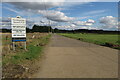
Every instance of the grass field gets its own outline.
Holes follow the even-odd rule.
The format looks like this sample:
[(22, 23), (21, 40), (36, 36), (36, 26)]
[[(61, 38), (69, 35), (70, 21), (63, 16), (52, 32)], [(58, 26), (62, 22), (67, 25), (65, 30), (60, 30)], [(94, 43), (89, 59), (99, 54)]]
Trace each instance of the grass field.
[[(113, 34), (91, 34), (83, 33), (85, 34), (78, 33), (74, 34), (70, 33), (61, 33), (60, 35), (72, 38), (81, 40), (87, 42), (93, 43), (101, 45), (106, 45), (104, 44), (109, 43), (115, 45), (120, 45), (120, 41), (118, 40), (119, 36), (116, 34), (117, 35)], [(119, 49), (120, 47), (112, 47), (115, 48)]]
[[(2, 54), (2, 61), (3, 65), (10, 64), (22, 64), (24, 62), (25, 64), (25, 61), (36, 59), (40, 56), (41, 56), (42, 50), (43, 52), (44, 46), (48, 43), (50, 36), (50, 34), (44, 33), (31, 33), (27, 34), (27, 50), (24, 50), (24, 47), (22, 42), (17, 42), (16, 45), (16, 50), (14, 51), (13, 52), (11, 38), (11, 34), (8, 34), (2, 35), (2, 51), (3, 49)], [(6, 36), (8, 37), (6, 40)], [(35, 36), (34, 37), (34, 38), (31, 37)]]

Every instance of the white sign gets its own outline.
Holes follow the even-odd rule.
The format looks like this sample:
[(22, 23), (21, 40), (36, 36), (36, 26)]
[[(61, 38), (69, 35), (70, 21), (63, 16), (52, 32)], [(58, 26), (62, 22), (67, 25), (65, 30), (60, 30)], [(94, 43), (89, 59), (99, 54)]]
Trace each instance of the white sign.
[(11, 18), (11, 22), (12, 32), (12, 38), (25, 38), (26, 36), (26, 19), (22, 18)]
[(22, 18), (12, 18), (12, 22), (11, 20), (12, 24), (17, 25), (26, 25), (26, 19)]

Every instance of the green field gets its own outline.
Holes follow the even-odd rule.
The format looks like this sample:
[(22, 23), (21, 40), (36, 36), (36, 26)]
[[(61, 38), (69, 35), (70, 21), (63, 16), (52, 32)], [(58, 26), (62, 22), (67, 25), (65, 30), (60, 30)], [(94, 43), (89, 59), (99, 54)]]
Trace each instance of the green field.
[[(83, 41), (92, 43), (102, 45), (106, 45), (104, 44), (109, 43), (115, 45), (120, 45), (120, 42), (118, 40), (119, 36), (116, 34), (91, 34), (83, 33), (85, 34), (79, 33), (74, 34), (72, 33), (60, 33), (60, 35), (72, 38), (77, 39), (79, 39)], [(118, 48), (120, 47), (116, 47), (114, 48)]]

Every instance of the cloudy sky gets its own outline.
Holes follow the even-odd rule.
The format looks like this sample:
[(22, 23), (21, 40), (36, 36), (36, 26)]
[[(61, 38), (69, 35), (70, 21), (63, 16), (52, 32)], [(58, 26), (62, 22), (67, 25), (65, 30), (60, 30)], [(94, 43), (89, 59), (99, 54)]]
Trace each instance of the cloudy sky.
[(0, 15), (0, 19), (2, 19), (2, 22), (0, 22), (0, 26), (1, 24), (3, 28), (10, 28), (10, 19), (11, 17), (22, 16), (22, 17), (27, 19), (27, 27), (32, 28), (32, 27), (34, 24), (43, 25), (50, 25), (53, 27), (51, 28), (68, 29), (96, 29), (113, 30), (118, 30), (118, 20), (117, 22), (118, 14), (118, 4), (117, 0), (114, 0), (114, 2), (111, 0), (108, 2), (101, 2), (94, 0), (86, 0), (86, 2), (82, 2), (78, 1), (71, 2), (74, 0), (69, 1), (61, 0), (54, 0), (50, 2), (47, 0), (42, 0), (38, 2), (32, 2), (36, 0), (31, 0), (31, 2), (23, 2), (23, 0), (21, 0), (17, 2), (11, 2), (8, 0), (4, 0), (4, 2), (0, 4), (0, 5), (2, 9), (2, 15)]

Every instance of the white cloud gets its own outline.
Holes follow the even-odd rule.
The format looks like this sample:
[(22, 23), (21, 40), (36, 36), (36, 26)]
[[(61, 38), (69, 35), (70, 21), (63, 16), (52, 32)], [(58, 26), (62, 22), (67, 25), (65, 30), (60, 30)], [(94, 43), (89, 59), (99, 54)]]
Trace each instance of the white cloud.
[(1, 2), (64, 2), (66, 0), (4, 0)]
[(2, 17), (1, 19), (0, 17), (1, 20), (0, 21), (5, 22), (10, 22), (10, 19), (12, 18), (8, 17)]
[(69, 29), (71, 27), (69, 26), (56, 26), (53, 28), (64, 29)]
[(68, 10), (66, 8), (62, 8), (60, 7), (56, 9), (57, 11)]
[(3, 19), (1, 16), (0, 21), (0, 28), (10, 28), (10, 18), (3, 17)]
[(87, 23), (95, 23), (95, 21), (91, 19), (87, 19), (89, 20), (85, 22)]
[(44, 11), (46, 10), (40, 10), (37, 12), (43, 15), (48, 19), (53, 20), (51, 21), (64, 22), (68, 22), (74, 20), (76, 18), (66, 16), (63, 12), (51, 10)]
[(74, 24), (78, 26), (90, 26), (94, 24), (96, 22), (94, 20), (90, 19), (86, 20), (88, 21), (77, 21), (72, 24)]
[(111, 16), (108, 16), (100, 18), (100, 23), (104, 24), (103, 25), (102, 27), (106, 29), (113, 28), (118, 28), (118, 21), (116, 17)]
[[(8, 4), (11, 4), (16, 8), (22, 11), (17, 11), (13, 9), (7, 7), (6, 9), (7, 9), (18, 14), (22, 16), (25, 15), (30, 16), (34, 14), (39, 14), (37, 13), (44, 15), (44, 17), (45, 17), (50, 20), (55, 21), (62, 22), (66, 22), (70, 21), (74, 19), (73, 17), (69, 17), (64, 14), (63, 12), (51, 10), (47, 10), (50, 8), (56, 7), (60, 7), (63, 3), (55, 1), (54, 0), (49, 2), (49, 0), (45, 0), (47, 1), (39, 2), (12, 2)], [(64, 0), (60, 0), (63, 1), (64, 3)]]
[(95, 11), (91, 11), (89, 12), (83, 14), (85, 15), (90, 15), (103, 13), (107, 10), (96, 10)]
[(100, 30), (100, 28), (96, 27), (94, 27), (90, 26), (92, 27), (88, 26), (77, 26), (73, 24), (68, 24), (70, 25), (60, 26), (55, 26), (54, 28), (62, 29), (71, 30), (79, 29), (83, 29), (96, 30)]
[[(11, 28), (11, 18), (9, 17), (3, 17), (1, 18), (0, 19), (0, 26), (3, 28)], [(27, 19), (26, 22), (27, 28), (29, 25), (30, 29), (34, 24), (33, 20), (32, 22), (31, 19)]]
[(29, 10), (25, 11), (25, 10), (18, 11), (14, 9), (7, 7), (2, 7), (8, 10), (17, 14), (21, 16), (27, 16), (25, 15), (29, 16), (34, 14)]
[(71, 25), (66, 25), (62, 26), (64, 25), (60, 26), (56, 26), (53, 28), (64, 29), (69, 30), (73, 30), (77, 28), (77, 26), (73, 24), (69, 24)]
[[(43, 1), (50, 2), (64, 2), (62, 1), (71, 2), (119, 2), (119, 0), (45, 0)], [(44, 0), (42, 0), (3, 0), (3, 2), (40, 2)]]
[(85, 19), (90, 17), (92, 16), (83, 16), (81, 17), (76, 17), (76, 19), (80, 20)]
[(78, 29), (84, 29), (95, 30), (99, 30), (99, 28), (97, 27), (89, 27), (83, 26)]
[(11, 4), (15, 7), (19, 9), (26, 10), (43, 10), (55, 7), (60, 6), (64, 3), (60, 2), (47, 2), (43, 1), (41, 2), (12, 2), (8, 3)]
[(2, 7), (4, 8), (15, 13), (19, 14), (21, 13), (17, 11), (8, 7)]

